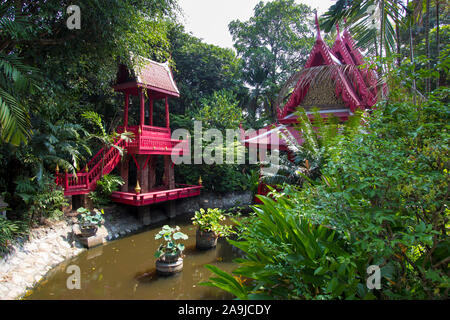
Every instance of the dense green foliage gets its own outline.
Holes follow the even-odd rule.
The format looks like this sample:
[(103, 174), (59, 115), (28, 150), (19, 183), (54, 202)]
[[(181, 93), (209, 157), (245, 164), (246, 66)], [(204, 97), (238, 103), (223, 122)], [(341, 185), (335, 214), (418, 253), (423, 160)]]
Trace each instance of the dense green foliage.
[[(90, 139), (95, 135), (101, 138), (108, 137), (121, 119), (123, 103), (122, 97), (111, 90), (111, 85), (115, 80), (118, 63), (127, 63), (130, 52), (163, 61), (170, 58), (170, 45), (167, 34), (171, 19), (177, 11), (176, 1), (170, 0), (109, 1), (99, 0), (78, 2), (81, 12), (81, 30), (71, 30), (65, 25), (70, 14), (66, 12), (68, 6), (74, 3), (68, 1), (2, 1), (0, 5), (0, 147), (0, 191), (11, 209), (7, 214), (12, 223), (22, 222), (29, 225), (44, 218), (60, 216), (62, 207), (66, 202), (61, 191), (53, 183), (56, 165), (71, 172), (84, 167), (93, 151), (98, 151), (103, 144)], [(79, 119), (84, 112), (95, 112), (101, 115), (104, 132), (99, 136), (97, 129)]]
[[(448, 236), (449, 220), (448, 186), (449, 180), (448, 89), (443, 88), (434, 92), (430, 99), (417, 106), (408, 101), (386, 101), (379, 104), (377, 110), (364, 123), (364, 131), (350, 135), (338, 135), (333, 148), (328, 149), (329, 159), (322, 169), (322, 177), (299, 189), (287, 186), (282, 193), (274, 193), (275, 201), (269, 198), (262, 198), (264, 204), (253, 208), (256, 214), (242, 224), (242, 240), (231, 242), (246, 252), (247, 258), (239, 260), (240, 266), (233, 274), (251, 279), (239, 289), (226, 287), (238, 297), (251, 298), (250, 294), (263, 294), (275, 298), (323, 299), (338, 298), (350, 299), (365, 298), (397, 299), (402, 298), (427, 299), (447, 297), (450, 285), (449, 272), (450, 240)], [(367, 269), (371, 264), (381, 267), (381, 289), (370, 292), (366, 288)], [(224, 275), (211, 281), (210, 285), (228, 281)]]
[[(226, 129), (236, 130), (244, 120), (242, 113), (242, 109), (238, 106), (238, 102), (234, 93), (226, 90), (222, 90), (213, 93), (211, 96), (201, 99), (201, 106), (182, 116), (173, 116), (174, 120), (178, 126), (189, 130), (190, 137), (194, 137), (194, 121), (201, 121), (201, 139), (196, 141), (202, 147), (202, 156), (211, 155), (217, 158), (217, 162), (210, 164), (203, 160), (201, 164), (196, 164), (195, 159), (199, 154), (195, 152), (200, 147), (195, 148), (194, 140), (191, 141), (191, 157), (190, 164), (182, 164), (175, 167), (175, 171), (177, 179), (187, 181), (187, 183), (196, 183), (201, 176), (205, 190), (210, 190), (220, 192), (225, 192), (249, 189), (249, 164), (237, 164), (237, 154), (244, 154), (248, 151), (241, 145), (235, 135), (232, 144), (226, 144)], [(216, 140), (213, 136), (210, 140), (204, 135), (208, 129), (218, 130), (223, 137), (223, 141)], [(226, 164), (227, 152), (233, 153), (235, 164)]]

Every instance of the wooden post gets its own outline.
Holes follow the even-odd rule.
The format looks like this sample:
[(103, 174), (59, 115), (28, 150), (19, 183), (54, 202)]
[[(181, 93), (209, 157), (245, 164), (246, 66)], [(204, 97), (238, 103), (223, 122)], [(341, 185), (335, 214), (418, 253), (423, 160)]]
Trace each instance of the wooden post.
[(145, 103), (145, 99), (144, 92), (142, 88), (139, 89), (140, 103), (140, 124), (142, 128), (145, 124), (145, 113), (144, 109)]
[(150, 104), (149, 110), (150, 114), (149, 113), (150, 119), (150, 126), (153, 126), (153, 100), (151, 97), (150, 100), (149, 104)]
[(169, 113), (168, 98), (166, 95), (165, 100), (165, 105), (166, 121), (166, 128), (169, 128), (170, 124), (169, 115)]
[(127, 129), (128, 123), (128, 118), (129, 100), (129, 94), (127, 93), (125, 93), (125, 99), (124, 116), (124, 131), (128, 130)]
[(147, 155), (136, 155), (137, 161), (139, 165), (138, 173), (137, 176), (137, 180), (139, 181), (141, 188), (141, 193), (147, 193), (148, 191), (149, 182), (148, 177), (148, 166), (144, 166), (147, 159)]
[(156, 176), (155, 172), (156, 162), (156, 156), (154, 155), (150, 155), (150, 158), (148, 164), (148, 186), (149, 190), (152, 190), (156, 185)]
[(124, 192), (128, 192), (129, 174), (129, 157), (126, 155), (123, 156), (125, 157), (121, 160), (120, 164), (120, 168), (121, 178), (123, 179), (124, 183), (121, 187), (121, 191)]
[(164, 175), (164, 184), (166, 188), (171, 189), (175, 189), (174, 169), (172, 165), (171, 156), (169, 155), (164, 155), (164, 168), (165, 166)]

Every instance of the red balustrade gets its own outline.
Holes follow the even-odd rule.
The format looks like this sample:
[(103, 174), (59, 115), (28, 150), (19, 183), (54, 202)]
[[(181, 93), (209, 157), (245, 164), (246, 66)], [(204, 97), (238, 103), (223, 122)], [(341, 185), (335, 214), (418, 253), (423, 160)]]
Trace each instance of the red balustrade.
[(200, 194), (201, 186), (186, 185), (182, 184), (177, 184), (177, 189), (166, 190), (150, 191), (146, 193), (139, 194), (130, 192), (113, 192), (111, 197), (112, 201), (119, 203), (136, 206), (143, 206), (152, 204), (160, 202), (170, 201), (183, 198), (197, 196)]
[[(97, 182), (103, 174), (108, 174), (113, 170), (120, 160), (120, 154), (118, 149), (111, 147), (106, 153), (104, 149), (100, 150), (87, 165), (88, 169), (88, 172), (79, 172), (75, 174), (61, 173), (57, 173), (56, 178), (56, 183), (64, 188), (65, 192), (65, 195), (69, 195), (86, 194), (95, 189)], [(126, 144), (124, 140), (120, 140), (114, 144), (121, 148), (125, 148)]]
[[(127, 146), (127, 149), (130, 154), (153, 154), (170, 155), (174, 153), (182, 155), (185, 150), (188, 151), (187, 145), (185, 140), (177, 140), (171, 139), (171, 133), (169, 128), (157, 127), (153, 126), (141, 125), (139, 126), (133, 126), (127, 127), (127, 131), (133, 133), (134, 137), (133, 141), (129, 142)], [(125, 128), (121, 125), (117, 130), (118, 133), (123, 133)]]

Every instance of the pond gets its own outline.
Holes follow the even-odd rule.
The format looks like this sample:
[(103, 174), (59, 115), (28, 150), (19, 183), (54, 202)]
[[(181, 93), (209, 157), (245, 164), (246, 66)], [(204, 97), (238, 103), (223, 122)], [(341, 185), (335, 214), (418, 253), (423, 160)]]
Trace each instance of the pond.
[[(232, 271), (237, 265), (231, 261), (238, 256), (238, 250), (221, 237), (216, 248), (204, 251), (196, 250), (195, 245), (195, 237), (196, 227), (191, 224), (190, 216), (183, 216), (151, 227), (145, 231), (85, 251), (75, 258), (65, 261), (50, 271), (46, 276), (24, 299), (62, 299), (66, 300), (75, 299), (97, 300), (102, 299), (152, 299), (165, 300), (184, 299), (188, 300), (213, 299), (217, 300), (234, 298), (231, 295), (217, 288), (199, 286), (198, 283), (209, 279), (211, 272), (203, 266), (209, 264), (215, 265), (226, 271)], [(184, 233), (190, 237), (184, 242), (186, 246), (183, 271), (170, 277), (165, 277), (156, 275), (154, 253), (161, 242), (154, 239), (163, 224), (174, 226), (179, 225)], [(66, 283), (71, 274), (66, 272), (67, 268), (72, 265), (80, 267), (81, 279), (81, 289), (68, 289)]]

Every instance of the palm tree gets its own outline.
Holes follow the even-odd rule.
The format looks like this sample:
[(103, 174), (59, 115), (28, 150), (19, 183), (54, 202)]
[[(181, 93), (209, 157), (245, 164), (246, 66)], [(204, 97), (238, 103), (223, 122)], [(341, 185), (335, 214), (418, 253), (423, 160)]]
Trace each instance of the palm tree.
[(321, 26), (325, 32), (329, 32), (336, 24), (345, 19), (346, 19), (351, 27), (352, 34), (354, 35), (359, 47), (374, 50), (377, 57), (382, 57), (384, 52), (388, 56), (397, 49), (396, 43), (397, 37), (393, 24), (398, 25), (402, 25), (402, 14), (406, 8), (400, 0), (357, 0), (353, 1), (343, 0), (337, 0), (322, 17), (321, 22)]
[(91, 155), (91, 151), (86, 142), (89, 134), (80, 124), (67, 123), (60, 120), (55, 123), (49, 121), (40, 119), (41, 123), (36, 127), (40, 128), (36, 130), (29, 142), (29, 147), (33, 150), (28, 154), (36, 168), (38, 181), (42, 178), (45, 163), (55, 163), (60, 167), (73, 173), (75, 173), (80, 164), (85, 158), (83, 154)]
[(15, 49), (11, 44), (13, 39), (15, 39), (27, 37), (28, 24), (25, 18), (20, 15), (14, 15), (10, 4), (6, 3), (0, 3), (0, 110), (0, 139), (5, 142), (10, 143), (16, 146), (27, 142), (31, 135), (31, 126), (29, 113), (24, 101), (27, 95), (32, 94), (38, 89), (37, 82), (37, 78), (38, 70), (23, 63)]

